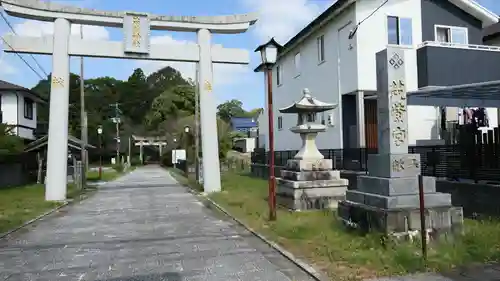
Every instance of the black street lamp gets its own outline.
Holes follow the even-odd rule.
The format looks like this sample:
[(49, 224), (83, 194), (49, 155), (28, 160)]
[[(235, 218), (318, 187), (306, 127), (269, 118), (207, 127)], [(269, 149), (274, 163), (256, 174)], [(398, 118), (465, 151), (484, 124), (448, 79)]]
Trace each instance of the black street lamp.
[(269, 167), (268, 191), (269, 215), (269, 220), (273, 221), (276, 220), (276, 190), (275, 173), (274, 140), (274, 127), (273, 106), (272, 83), (272, 69), (277, 60), (278, 53), (283, 47), (273, 39), (275, 38), (271, 38), (270, 41), (256, 48), (255, 52), (260, 52), (261, 58), (261, 64), (253, 71), (258, 72), (264, 72), (267, 87), (268, 103), (267, 101), (269, 137), (269, 154), (270, 158)]

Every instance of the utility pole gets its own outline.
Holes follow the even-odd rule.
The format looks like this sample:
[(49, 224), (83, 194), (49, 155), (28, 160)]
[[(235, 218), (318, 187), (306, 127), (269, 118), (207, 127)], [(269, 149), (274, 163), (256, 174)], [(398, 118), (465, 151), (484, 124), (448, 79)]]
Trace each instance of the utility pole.
[(195, 79), (196, 83), (195, 94), (195, 126), (194, 130), (195, 144), (195, 165), (196, 181), (199, 185), (200, 181), (200, 176), (199, 149), (199, 97), (199, 64), (197, 64), (196, 71)]
[(128, 141), (128, 165), (130, 168), (131, 164), (131, 155), (132, 157), (131, 152), (131, 136), (129, 136)]
[[(83, 173), (82, 177), (83, 181), (83, 186), (85, 186), (86, 174), (88, 168), (87, 145), (88, 140), (87, 137), (87, 116), (85, 110), (85, 103), (84, 80), (84, 60), (83, 55), (80, 59), (80, 103), (81, 109), (80, 107), (81, 129), (81, 158), (83, 169)], [(80, 29), (81, 39), (83, 39), (83, 25), (80, 25)]]
[(115, 109), (115, 117), (112, 118), (113, 122), (115, 123), (116, 133), (116, 163), (114, 164), (119, 164), (120, 159), (120, 130), (119, 126), (121, 119), (120, 121), (120, 116), (119, 103), (115, 103), (115, 104), (109, 106), (113, 106)]
[(120, 142), (119, 125), (119, 121), (120, 120), (116, 119), (116, 152), (116, 164), (119, 164), (120, 162)]

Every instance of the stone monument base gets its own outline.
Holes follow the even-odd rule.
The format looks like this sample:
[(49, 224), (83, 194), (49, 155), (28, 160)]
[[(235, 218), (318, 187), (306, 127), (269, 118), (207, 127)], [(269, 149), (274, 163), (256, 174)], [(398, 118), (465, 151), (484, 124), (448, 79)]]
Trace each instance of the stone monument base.
[[(314, 172), (310, 171), (298, 172), (288, 171), (284, 170), (281, 175), (292, 179), (277, 178), (277, 187), (276, 196), (277, 204), (281, 205), (291, 210), (296, 211), (318, 209), (336, 209), (338, 201), (344, 200), (348, 185), (348, 180), (337, 177), (338, 171), (326, 171)], [(305, 180), (316, 177), (323, 178), (318, 180)]]
[[(356, 225), (361, 229), (367, 231), (376, 230), (387, 234), (404, 232), (421, 229), (420, 220), (420, 204), (418, 175), (403, 177), (393, 177), (361, 176), (357, 178), (357, 190), (347, 190), (345, 201), (340, 202), (338, 208), (338, 214), (347, 225)], [(436, 178), (423, 176), (422, 179), (426, 218), (426, 231), (432, 230), (433, 233), (445, 233), (461, 227), (463, 223), (463, 211), (461, 207), (452, 207), (451, 194), (436, 192)]]
[[(407, 232), (409, 230), (421, 230), (419, 208), (389, 209), (379, 208), (346, 200), (338, 203), (338, 214), (345, 224), (351, 226), (355, 226), (363, 231), (374, 231), (381, 232), (386, 234)], [(433, 235), (438, 235), (461, 232), (463, 224), (463, 211), (462, 207), (445, 206), (436, 206), (434, 207), (426, 207), (425, 213), (426, 221), (426, 230), (432, 230)]]

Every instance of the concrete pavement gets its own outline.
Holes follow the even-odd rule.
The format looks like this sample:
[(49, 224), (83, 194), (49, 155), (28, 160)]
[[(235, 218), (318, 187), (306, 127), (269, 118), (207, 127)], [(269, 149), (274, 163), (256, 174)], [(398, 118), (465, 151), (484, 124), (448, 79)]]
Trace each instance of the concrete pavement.
[(95, 195), (44, 219), (28, 229), (16, 233), (0, 241), (0, 280), (51, 280), (167, 280), (171, 281), (190, 280), (271, 280), (275, 281), (302, 280), (313, 280), (284, 257), (242, 228), (206, 208), (198, 199), (177, 183), (161, 167), (142, 167), (113, 182), (103, 185)]

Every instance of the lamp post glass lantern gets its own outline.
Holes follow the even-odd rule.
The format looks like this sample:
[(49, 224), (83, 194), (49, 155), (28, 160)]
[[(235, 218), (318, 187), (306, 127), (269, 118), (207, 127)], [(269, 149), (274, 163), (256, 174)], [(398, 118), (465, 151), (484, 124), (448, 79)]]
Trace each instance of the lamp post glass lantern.
[(271, 44), (268, 44), (268, 45), (261, 49), (261, 62), (264, 64), (273, 64), (276, 62), (277, 56), (277, 47)]
[(99, 147), (99, 171), (98, 169), (99, 176), (99, 180), (103, 179), (102, 178), (102, 136), (103, 130), (102, 126), (98, 126), (97, 131), (98, 135)]
[(272, 68), (276, 62), (278, 53), (282, 46), (272, 38), (270, 41), (256, 48), (255, 52), (260, 52), (261, 58), (261, 63), (255, 70), (255, 72), (261, 71), (265, 71), (267, 94), (268, 95), (267, 102), (268, 120), (269, 136), (268, 134), (269, 142), (269, 154), (270, 158), (269, 163), (269, 171), (268, 186), (269, 190), (268, 194), (269, 210), (269, 220), (276, 220), (276, 186), (274, 170), (275, 170), (274, 163), (274, 128), (272, 84)]

